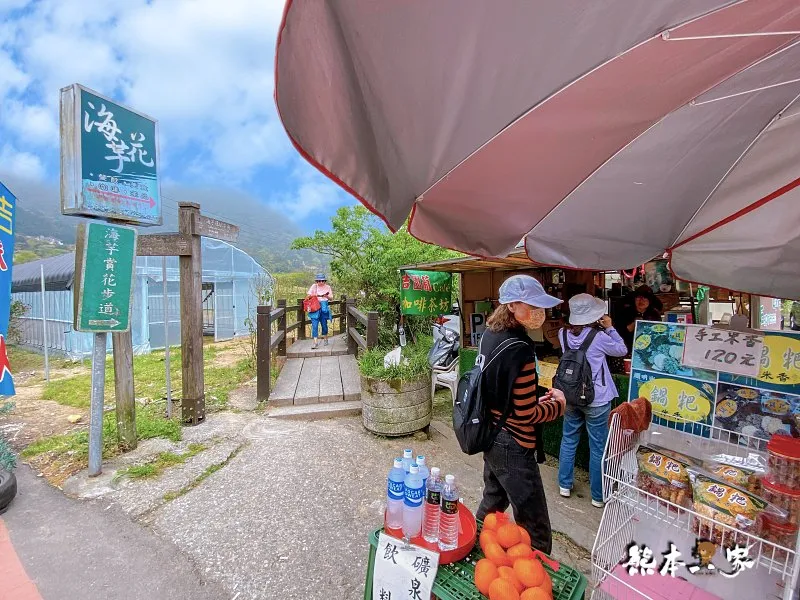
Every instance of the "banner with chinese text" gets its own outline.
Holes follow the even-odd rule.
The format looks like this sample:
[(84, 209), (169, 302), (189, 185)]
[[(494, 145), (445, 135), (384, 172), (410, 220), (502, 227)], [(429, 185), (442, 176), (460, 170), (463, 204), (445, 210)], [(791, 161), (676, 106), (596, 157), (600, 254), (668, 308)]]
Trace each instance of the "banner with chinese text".
[(14, 246), (14, 233), (16, 206), (16, 198), (4, 184), (0, 183), (0, 395), (5, 396), (15, 395), (15, 390), (8, 357), (6, 343), (10, 320), (12, 273)]
[[(709, 435), (708, 425), (764, 439), (777, 432), (800, 438), (800, 335), (786, 332), (759, 332), (758, 336), (723, 329), (639, 321), (635, 331), (629, 401), (642, 396), (651, 400), (654, 422), (701, 435)], [(692, 345), (716, 343), (727, 350), (723, 360), (736, 353), (737, 368), (748, 367), (753, 355), (758, 365), (758, 376), (750, 376), (688, 366), (682, 363), (687, 335), (695, 335)], [(718, 353), (709, 346), (709, 357), (713, 358)], [(718, 341), (710, 340), (709, 335), (720, 337)]]
[(436, 316), (450, 313), (451, 308), (452, 275), (447, 273), (410, 270), (402, 272), (401, 295), (401, 311), (403, 315)]
[(79, 85), (75, 84), (61, 90), (61, 109), (62, 135), (61, 139), (62, 213), (108, 219), (120, 220), (142, 225), (158, 225), (162, 224), (160, 191), (158, 173), (157, 121), (114, 102)]

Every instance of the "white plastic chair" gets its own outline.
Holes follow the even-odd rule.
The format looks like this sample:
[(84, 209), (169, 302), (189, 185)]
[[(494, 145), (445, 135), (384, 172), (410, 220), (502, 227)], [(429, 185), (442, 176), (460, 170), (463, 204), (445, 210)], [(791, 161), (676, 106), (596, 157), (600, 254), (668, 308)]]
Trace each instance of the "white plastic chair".
[(433, 367), (432, 372), (432, 398), (435, 393), (436, 386), (448, 388), (450, 390), (453, 402), (454, 404), (456, 398), (458, 382), (458, 358), (455, 358), (449, 366), (445, 367)]

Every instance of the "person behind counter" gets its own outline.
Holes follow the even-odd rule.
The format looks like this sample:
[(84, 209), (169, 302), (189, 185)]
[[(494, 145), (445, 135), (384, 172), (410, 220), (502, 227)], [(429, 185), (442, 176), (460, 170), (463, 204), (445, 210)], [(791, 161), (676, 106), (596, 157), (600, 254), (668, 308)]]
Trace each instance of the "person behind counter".
[(627, 296), (623, 309), (622, 323), (616, 323), (617, 327), (625, 343), (629, 356), (632, 350), (633, 340), (637, 320), (661, 321), (662, 302), (655, 295), (650, 287), (646, 285), (642, 285)]

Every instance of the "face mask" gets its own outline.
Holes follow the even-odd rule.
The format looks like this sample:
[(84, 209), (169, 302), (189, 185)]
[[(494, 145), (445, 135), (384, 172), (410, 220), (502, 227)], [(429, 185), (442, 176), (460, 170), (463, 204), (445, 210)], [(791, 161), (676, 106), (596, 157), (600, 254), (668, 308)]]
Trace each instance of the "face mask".
[(546, 318), (545, 310), (541, 308), (530, 308), (527, 318), (524, 319), (516, 318), (527, 330), (535, 330), (540, 328), (543, 324)]

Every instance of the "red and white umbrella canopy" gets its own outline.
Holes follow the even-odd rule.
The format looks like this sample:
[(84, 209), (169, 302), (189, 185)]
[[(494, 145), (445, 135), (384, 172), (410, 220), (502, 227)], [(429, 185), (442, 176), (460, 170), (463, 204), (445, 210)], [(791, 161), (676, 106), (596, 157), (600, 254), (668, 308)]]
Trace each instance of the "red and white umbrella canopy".
[(669, 251), (673, 270), (681, 278), (772, 296), (800, 298), (800, 4), (795, 0), (723, 1), (719, 0), (489, 1), (296, 0), (288, 2), (276, 52), (276, 103), (285, 127), (295, 146), (310, 161), (397, 229), (411, 213), (410, 231), (420, 239), (473, 254), (504, 256), (524, 237), (530, 258), (544, 264), (593, 269), (626, 269)]

